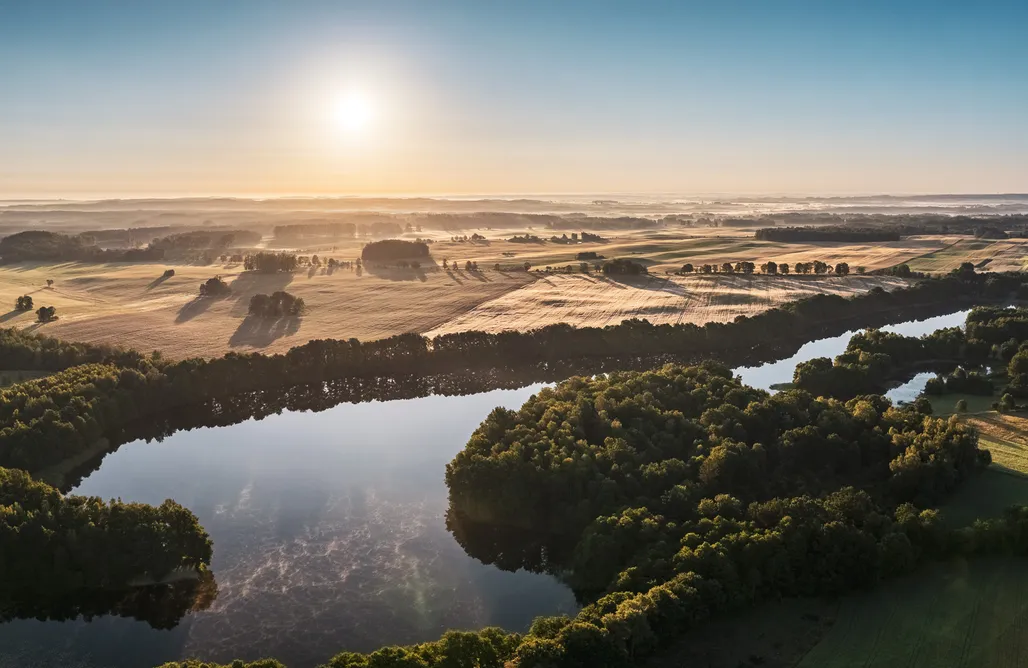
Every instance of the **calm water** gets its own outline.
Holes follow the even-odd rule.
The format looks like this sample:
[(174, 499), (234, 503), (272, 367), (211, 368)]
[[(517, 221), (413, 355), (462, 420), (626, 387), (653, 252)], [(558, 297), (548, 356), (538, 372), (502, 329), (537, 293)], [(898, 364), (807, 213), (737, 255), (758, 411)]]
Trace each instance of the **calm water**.
[(212, 660), (276, 656), (293, 668), (313, 665), (344, 649), (367, 651), (389, 643), (408, 643), (438, 638), (446, 629), (496, 626), (523, 631), (535, 616), (578, 610), (572, 592), (548, 575), (505, 572), (467, 556), (444, 526), (447, 497), (443, 471), (487, 413), (497, 405), (519, 407), (539, 386), (464, 396), (341, 405), (320, 413), (287, 413), (231, 426), (180, 432), (160, 443), (126, 443), (72, 492), (155, 504), (171, 497), (195, 512), (214, 540), (213, 569), (220, 593), (209, 610), (188, 615), (175, 629), (158, 632), (143, 622), (115, 617), (69, 622), (17, 621), (0, 626), (0, 666), (150, 667), (172, 659), (194, 656)]
[[(790, 358), (754, 367), (739, 367), (733, 371), (741, 377), (744, 384), (770, 391), (772, 385), (792, 382), (795, 367), (800, 363), (818, 357), (827, 357), (832, 358), (844, 352), (852, 335), (861, 330), (853, 330), (838, 336), (812, 341), (803, 345), (797, 353)], [(882, 330), (898, 333), (907, 336), (921, 336), (939, 329), (964, 325), (968, 310), (921, 320), (912, 321), (881, 327)], [(930, 376), (926, 376), (921, 383), (921, 390), (927, 380)], [(917, 396), (918, 390), (911, 399)], [(895, 399), (890, 392), (889, 397)]]
[[(490, 625), (524, 631), (535, 616), (578, 610), (572, 592), (550, 575), (505, 572), (468, 557), (446, 529), (447, 490), (443, 478), (445, 466), (464, 445), (473, 430), (494, 406), (518, 407), (542, 386), (537, 385), (517, 390), (500, 390), (473, 395), (340, 405), (322, 412), (289, 412), (231, 426), (176, 433), (161, 443), (129, 442), (110, 456), (72, 492), (155, 504), (171, 497), (195, 512), (214, 540), (213, 568), (219, 596), (208, 610), (188, 614), (173, 630), (155, 630), (144, 622), (113, 616), (66, 622), (14, 621), (0, 626), (0, 667), (146, 668), (188, 656), (220, 661), (275, 656), (294, 668), (310, 667), (343, 650), (368, 651), (385, 644), (404, 644), (433, 639), (449, 628), (478, 628)], [(852, 333), (808, 343), (790, 359), (736, 371), (746, 383), (763, 388), (791, 380), (795, 364), (817, 356), (835, 356), (843, 351)], [(967, 311), (885, 328), (912, 336), (963, 323)]]

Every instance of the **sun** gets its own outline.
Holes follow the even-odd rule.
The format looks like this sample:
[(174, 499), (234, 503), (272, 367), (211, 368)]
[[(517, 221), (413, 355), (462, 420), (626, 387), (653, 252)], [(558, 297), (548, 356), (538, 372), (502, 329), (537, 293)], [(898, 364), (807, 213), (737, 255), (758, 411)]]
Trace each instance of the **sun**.
[(365, 95), (358, 93), (349, 93), (339, 98), (335, 111), (335, 118), (340, 128), (348, 134), (357, 135), (365, 133), (372, 122), (374, 117), (374, 108), (370, 101)]

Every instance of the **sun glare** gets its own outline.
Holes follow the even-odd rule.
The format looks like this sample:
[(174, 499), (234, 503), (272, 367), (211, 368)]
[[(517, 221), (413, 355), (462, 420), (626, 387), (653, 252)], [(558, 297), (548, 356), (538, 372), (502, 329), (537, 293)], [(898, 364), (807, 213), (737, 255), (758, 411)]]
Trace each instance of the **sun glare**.
[(358, 93), (351, 93), (341, 97), (336, 104), (335, 116), (340, 128), (347, 133), (352, 135), (363, 134), (372, 122), (374, 114), (373, 106), (367, 97)]

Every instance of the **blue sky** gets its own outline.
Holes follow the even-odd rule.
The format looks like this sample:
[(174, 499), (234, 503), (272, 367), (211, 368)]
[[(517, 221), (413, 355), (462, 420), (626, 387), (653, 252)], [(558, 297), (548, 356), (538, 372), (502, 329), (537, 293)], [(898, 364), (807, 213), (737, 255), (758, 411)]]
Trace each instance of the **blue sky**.
[[(399, 2), (0, 2), (0, 196), (69, 196), (146, 194), (711, 192), (742, 193), (991, 192), (1028, 190), (1028, 39), (1028, 3), (726, 2), (721, 3)], [(356, 131), (340, 122), (340, 101), (356, 95), (368, 105), (370, 121)]]

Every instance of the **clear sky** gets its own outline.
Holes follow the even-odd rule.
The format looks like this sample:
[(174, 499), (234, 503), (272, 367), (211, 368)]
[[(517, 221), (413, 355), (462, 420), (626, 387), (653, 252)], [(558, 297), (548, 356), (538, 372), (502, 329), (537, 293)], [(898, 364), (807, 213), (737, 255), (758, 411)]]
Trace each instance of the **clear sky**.
[(805, 193), (1028, 192), (1028, 2), (1002, 4), (929, 2), (574, 2), (412, 1), (313, 2), (205, 1), (132, 2), (0, 0), (0, 196), (74, 196), (214, 194), (505, 193)]

